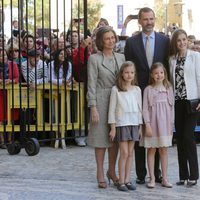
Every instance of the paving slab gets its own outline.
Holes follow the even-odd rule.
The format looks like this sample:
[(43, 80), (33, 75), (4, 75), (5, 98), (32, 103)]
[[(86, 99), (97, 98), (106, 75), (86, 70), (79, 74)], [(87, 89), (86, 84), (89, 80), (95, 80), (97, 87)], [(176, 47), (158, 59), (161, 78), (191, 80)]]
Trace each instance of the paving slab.
[[(175, 184), (178, 179), (178, 174), (177, 151), (175, 146), (169, 148), (169, 170), (168, 168), (169, 179), (173, 184), (173, 188), (164, 188), (158, 183), (154, 189), (147, 189), (145, 185), (137, 185), (137, 191), (122, 192), (118, 191), (112, 183), (107, 189), (100, 189), (97, 187), (96, 176), (96, 168), (93, 149), (89, 147), (85, 147), (69, 146), (68, 144), (67, 149), (56, 149), (48, 147), (42, 147), (38, 155), (32, 157), (27, 155), (24, 149), (17, 155), (12, 156), (8, 154), (6, 150), (0, 150), (0, 200), (113, 200), (160, 200), (164, 199), (175, 200), (200, 200), (200, 183), (191, 188), (184, 186), (176, 186)], [(133, 165), (132, 174), (132, 181), (135, 181), (135, 168)], [(200, 160), (200, 145), (197, 145), (199, 162)], [(108, 163), (106, 154), (105, 165), (105, 171), (106, 173)]]

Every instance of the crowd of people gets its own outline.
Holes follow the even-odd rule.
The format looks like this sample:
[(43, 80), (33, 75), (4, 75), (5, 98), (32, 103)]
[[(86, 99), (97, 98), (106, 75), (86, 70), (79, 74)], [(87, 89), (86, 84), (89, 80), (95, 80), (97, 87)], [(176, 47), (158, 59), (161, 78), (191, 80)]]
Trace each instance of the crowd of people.
[[(175, 185), (186, 185), (190, 187), (196, 185), (199, 175), (197, 152), (194, 134), (195, 125), (199, 116), (200, 102), (196, 108), (196, 112), (188, 113), (188, 100), (200, 99), (200, 53), (199, 43), (194, 36), (189, 35), (182, 29), (177, 28), (170, 37), (154, 30), (155, 22), (155, 13), (151, 8), (145, 7), (138, 12), (138, 22), (142, 30), (134, 32), (132, 36), (125, 38), (124, 46), (119, 46), (118, 37), (106, 19), (101, 18), (93, 32), (88, 34), (85, 40), (77, 30), (69, 29), (67, 33), (61, 34), (59, 38), (54, 35), (50, 38), (44, 39), (37, 38), (29, 33), (24, 33), (21, 40), (13, 36), (6, 44), (3, 37), (0, 37), (0, 45), (1, 83), (4, 79), (6, 84), (22, 81), (26, 82), (32, 87), (38, 84), (49, 82), (60, 85), (65, 84), (70, 85), (74, 82), (87, 82), (87, 99), (90, 112), (89, 133), (87, 139), (87, 144), (95, 149), (98, 188), (108, 188), (104, 172), (104, 159), (107, 148), (109, 164), (106, 174), (110, 185), (111, 181), (121, 191), (135, 190), (136, 186), (131, 179), (131, 171), (133, 160), (133, 153), (135, 149), (136, 184), (146, 184), (148, 188), (154, 188), (158, 182), (164, 187), (172, 188), (173, 184), (169, 180), (167, 175), (168, 157), (167, 149), (172, 143), (173, 131), (175, 126), (178, 155), (179, 179)], [(128, 22), (132, 19), (130, 14), (124, 22), (123, 35)], [(116, 166), (119, 148), (118, 173), (116, 173)], [(146, 159), (150, 179), (147, 181)], [(81, 145), (85, 147), (85, 137), (83, 137)], [(4, 103), (2, 103), (0, 109), (3, 110)], [(16, 67), (11, 70), (9, 66)], [(84, 60), (88, 60), (87, 66)], [(1, 96), (0, 101), (4, 101)], [(3, 121), (3, 116), (0, 120)]]
[[(79, 34), (77, 29), (69, 30), (65, 35), (61, 34), (59, 36), (52, 32), (50, 37), (40, 37), (41, 35), (36, 34), (34, 35), (27, 31), (17, 31), (16, 25), (13, 29), (13, 36), (8, 40), (4, 35), (0, 35), (0, 78), (2, 86), (7, 84), (26, 83), (30, 89), (37, 89), (37, 85), (44, 84), (49, 82), (55, 85), (64, 85), (69, 87), (77, 82), (86, 82), (86, 72), (85, 57), (84, 53), (86, 48), (91, 45), (91, 41), (89, 38), (84, 40), (83, 36)], [(1, 89), (1, 114), (0, 123), (2, 124), (6, 123), (7, 117), (5, 90)], [(76, 142), (78, 146), (86, 146), (85, 137), (79, 137), (79, 131), (75, 129)], [(1, 144), (0, 148), (6, 148), (4, 138), (2, 133), (0, 133)], [(19, 120), (20, 116), (14, 117), (15, 115), (10, 118), (15, 121)], [(33, 109), (28, 109), (29, 113), (31, 111), (30, 115), (34, 114)], [(89, 47), (88, 50), (87, 56), (88, 58), (91, 52)], [(32, 123), (35, 119), (30, 119), (28, 123)], [(7, 142), (11, 141), (10, 136), (9, 139), (7, 137)], [(31, 118), (35, 118), (33, 115)]]

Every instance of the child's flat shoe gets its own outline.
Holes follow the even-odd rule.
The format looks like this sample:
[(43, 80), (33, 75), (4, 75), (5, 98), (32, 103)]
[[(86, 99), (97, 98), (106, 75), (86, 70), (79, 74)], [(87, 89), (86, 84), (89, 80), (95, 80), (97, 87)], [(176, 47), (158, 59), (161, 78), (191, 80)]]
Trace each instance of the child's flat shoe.
[(161, 184), (163, 186), (161, 187), (172, 188), (173, 187), (171, 183), (170, 184), (167, 180), (163, 180)]
[(155, 186), (155, 181), (152, 181), (148, 182), (146, 186), (148, 187), (146, 188), (153, 189)]
[(124, 184), (127, 186), (126, 187), (130, 190), (136, 190), (136, 186), (134, 185), (132, 184), (134, 183), (129, 182)]
[(128, 189), (125, 184), (118, 184), (117, 189), (120, 191), (128, 191)]

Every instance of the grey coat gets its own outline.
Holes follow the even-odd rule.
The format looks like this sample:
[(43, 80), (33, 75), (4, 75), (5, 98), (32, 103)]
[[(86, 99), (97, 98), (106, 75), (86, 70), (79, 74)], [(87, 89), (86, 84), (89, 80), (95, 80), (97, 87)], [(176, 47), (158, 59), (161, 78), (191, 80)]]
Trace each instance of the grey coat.
[(102, 52), (98, 52), (98, 53), (91, 55), (88, 62), (88, 94), (87, 92), (88, 106), (96, 106), (99, 113), (100, 120), (98, 124), (94, 124), (90, 122), (90, 126), (87, 144), (91, 146), (102, 148), (106, 148), (112, 146), (112, 144), (109, 140), (109, 133), (110, 129), (108, 123), (108, 112), (110, 96), (112, 86), (115, 85), (116, 76), (121, 66), (125, 61), (124, 54), (114, 53), (114, 58), (116, 59), (111, 60), (104, 56)]

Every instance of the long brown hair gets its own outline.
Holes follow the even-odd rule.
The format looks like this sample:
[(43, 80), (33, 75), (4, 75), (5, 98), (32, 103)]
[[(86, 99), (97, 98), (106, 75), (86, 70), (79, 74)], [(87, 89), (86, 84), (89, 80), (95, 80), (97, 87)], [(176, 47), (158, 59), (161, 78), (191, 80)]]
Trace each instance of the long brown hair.
[(59, 56), (62, 51), (64, 51), (64, 49), (59, 49), (55, 52), (54, 59), (54, 71), (58, 79), (59, 75), (59, 70), (62, 64), (63, 66), (63, 79), (67, 79), (66, 78), (68, 72), (69, 66), (69, 62), (67, 57), (65, 55), (65, 58), (63, 62), (62, 63), (59, 59)]
[(169, 82), (166, 69), (162, 63), (158, 62), (157, 62), (153, 64), (150, 70), (149, 83), (149, 84), (153, 86), (155, 85), (155, 81), (152, 77), (153, 71), (159, 68), (162, 68), (164, 72), (164, 77), (163, 84), (166, 89), (170, 88), (171, 87), (171, 83)]
[(187, 34), (185, 30), (181, 29), (178, 29), (174, 31), (171, 37), (170, 44), (170, 56), (174, 56), (173, 55), (175, 56), (178, 52), (177, 44), (177, 40), (179, 36), (179, 35), (184, 34), (185, 34), (185, 35), (187, 39)]
[(116, 85), (119, 91), (127, 91), (126, 87), (125, 89), (125, 84), (124, 84), (125, 82), (122, 76), (123, 73), (125, 69), (126, 68), (130, 66), (132, 66), (134, 68), (135, 74), (133, 81), (132, 79), (131, 85), (137, 85), (137, 79), (136, 68), (134, 63), (130, 61), (127, 61), (123, 63), (117, 76), (116, 81)]

